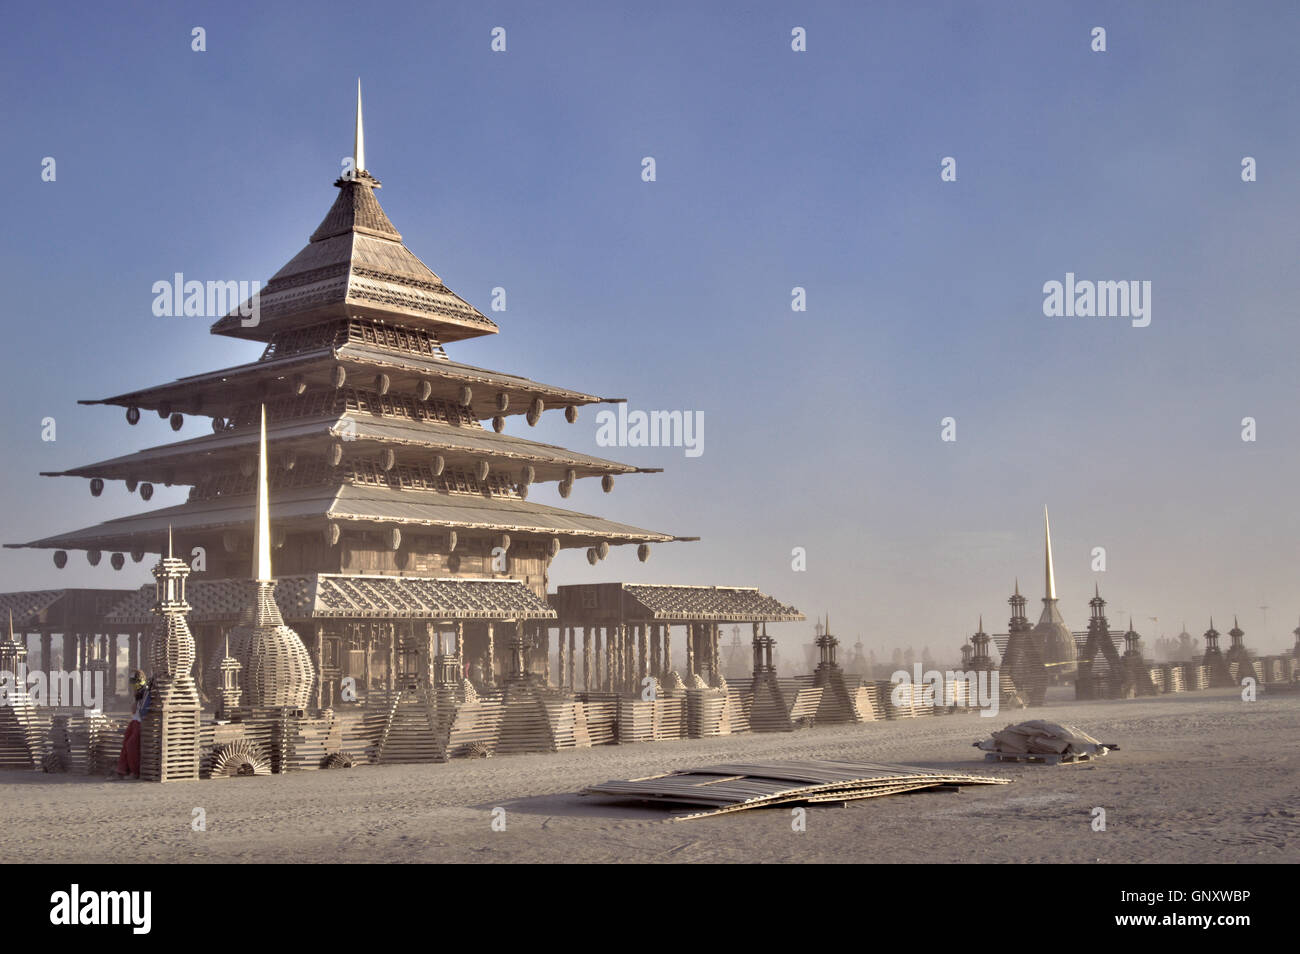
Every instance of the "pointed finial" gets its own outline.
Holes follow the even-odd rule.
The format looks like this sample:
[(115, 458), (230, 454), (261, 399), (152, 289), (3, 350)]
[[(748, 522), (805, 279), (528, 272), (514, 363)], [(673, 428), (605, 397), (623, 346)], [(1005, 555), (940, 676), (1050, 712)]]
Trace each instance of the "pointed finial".
[(1050, 533), (1050, 520), (1046, 504), (1044, 508), (1045, 532), (1045, 561), (1046, 583), (1046, 598), (1050, 600), (1056, 600), (1056, 595)]
[(979, 624), (977, 632), (983, 633), (982, 612), (979, 617)]
[(261, 414), (259, 444), (257, 497), (255, 521), (255, 548), (254, 579), (258, 582), (268, 582), (272, 581), (271, 570), (269, 519), (269, 496), (266, 443), (266, 414), (265, 405), (261, 405)]
[(355, 165), (354, 171), (358, 173), (365, 172), (364, 137), (362, 111), (361, 82), (358, 77), (357, 88), (357, 96), (356, 117), (353, 158)]
[(1020, 595), (1019, 593), (1018, 580), (1018, 576), (1015, 580), (1015, 588), (1014, 595)]
[(167, 555), (169, 560), (173, 558), (173, 531), (172, 526), (169, 522), (168, 527), (168, 551)]
[(1094, 594), (1095, 598), (1099, 598), (1099, 585), (1095, 581), (1094, 586)]
[(8, 638), (9, 642), (14, 642), (13, 617), (13, 612), (12, 608), (9, 608), (8, 615)]

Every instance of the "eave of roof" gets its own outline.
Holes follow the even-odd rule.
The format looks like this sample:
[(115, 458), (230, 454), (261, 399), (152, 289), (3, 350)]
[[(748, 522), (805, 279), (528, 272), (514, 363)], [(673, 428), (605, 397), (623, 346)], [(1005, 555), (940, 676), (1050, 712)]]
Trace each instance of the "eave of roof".
[[(526, 414), (531, 397), (541, 397), (548, 407), (581, 406), (600, 403), (622, 403), (622, 398), (606, 398), (538, 382), (516, 375), (493, 371), (438, 358), (391, 351), (350, 342), (337, 349), (326, 347), (221, 369), (105, 398), (79, 400), (82, 405), (108, 405), (206, 415), (229, 413), (235, 407), (258, 399), (257, 386), (265, 383), (272, 395), (277, 387), (285, 394), (294, 375), (303, 374), (307, 383), (321, 389), (334, 387), (329, 378), (336, 366), (371, 369), (399, 375), (399, 383), (412, 383), (421, 378), (437, 379), (455, 387), (480, 385), (484, 387), (469, 406), (476, 419), (486, 419), (501, 414)], [(512, 397), (511, 406), (503, 412), (496, 409), (495, 395), (498, 391)], [(369, 388), (371, 381), (362, 381), (360, 387)], [(230, 393), (244, 387), (243, 393)]]
[[(272, 455), (311, 448), (322, 449), (324, 442), (347, 438), (349, 450), (360, 453), (369, 445), (410, 448), (446, 456), (449, 467), (484, 459), (533, 464), (553, 473), (538, 473), (537, 482), (562, 479), (566, 470), (574, 469), (579, 477), (660, 472), (660, 468), (641, 468), (477, 427), (379, 417), (364, 412), (348, 411), (307, 418), (273, 421), (266, 430)], [(165, 471), (171, 471), (171, 484), (193, 484), (185, 477), (192, 472), (206, 473), (215, 462), (236, 460), (256, 451), (259, 432), (252, 426), (171, 443), (62, 471), (43, 471), (41, 475), (165, 482)]]
[[(596, 517), (516, 499), (347, 485), (339, 488), (308, 488), (273, 492), (270, 507), (272, 526), (286, 530), (323, 528), (330, 521), (377, 526), (404, 526), (559, 537), (562, 546), (579, 547), (604, 542), (619, 544), (683, 541), (698, 539), (645, 530)], [(197, 501), (107, 521), (101, 524), (6, 547), (157, 552), (170, 525), (178, 535), (249, 529), (253, 522), (254, 498), (244, 495)]]

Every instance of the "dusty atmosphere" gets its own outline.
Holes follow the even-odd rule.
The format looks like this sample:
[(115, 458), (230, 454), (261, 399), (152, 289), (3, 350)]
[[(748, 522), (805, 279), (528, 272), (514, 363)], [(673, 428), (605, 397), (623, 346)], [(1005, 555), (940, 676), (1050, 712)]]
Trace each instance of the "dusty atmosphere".
[[(984, 763), (970, 743), (1029, 714), (1015, 710), (991, 719), (962, 715), (820, 728), (789, 734), (759, 734), (409, 766), (359, 768), (207, 782), (152, 785), (8, 771), (0, 774), (0, 799), (6, 807), (2, 849), (7, 862), (309, 862), (917, 862), (1300, 862), (1300, 794), (1295, 785), (1300, 763), (1300, 694), (1279, 694), (1244, 704), (1235, 690), (1218, 690), (1123, 701), (1051, 701), (1031, 716), (1076, 724), (1122, 750), (1090, 764), (1055, 767)], [(674, 823), (662, 810), (577, 795), (585, 784), (746, 757), (879, 760), (1008, 776), (1014, 784), (888, 797), (808, 809), (806, 833), (793, 832), (788, 807)], [(506, 831), (491, 830), (492, 808), (505, 808)], [(1092, 831), (1093, 808), (1106, 808), (1106, 831)], [(195, 807), (205, 810), (207, 831), (190, 829)]]

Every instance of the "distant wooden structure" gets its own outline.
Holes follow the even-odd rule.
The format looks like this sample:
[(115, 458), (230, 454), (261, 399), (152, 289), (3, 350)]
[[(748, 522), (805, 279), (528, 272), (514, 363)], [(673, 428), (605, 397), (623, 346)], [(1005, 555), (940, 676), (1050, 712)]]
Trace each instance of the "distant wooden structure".
[[(558, 684), (574, 691), (639, 694), (647, 676), (663, 682), (671, 672), (678, 672), (685, 686), (715, 687), (723, 682), (719, 638), (722, 626), (750, 622), (757, 640), (759, 623), (804, 620), (803, 614), (754, 588), (620, 583), (561, 585), (551, 599), (560, 632)], [(673, 639), (675, 628), (681, 628), (680, 657), (676, 656)], [(679, 672), (674, 664), (677, 657), (685, 664)]]
[(999, 670), (1008, 673), (1025, 704), (1035, 706), (1043, 704), (1049, 679), (1039, 643), (1025, 614), (1026, 598), (1020, 593), (1017, 579), (1014, 592), (1008, 601), (1012, 608), (1006, 647)]
[[(140, 668), (151, 619), (144, 619), (135, 625), (124, 625), (109, 618), (112, 609), (134, 591), (127, 589), (70, 588), (49, 590), (0, 593), (0, 619), (11, 613), (14, 627), (14, 638), (29, 654), (26, 658), (27, 667), (48, 671), (90, 672), (101, 665), (105, 675), (106, 707), (126, 697), (116, 691), (119, 677), (124, 685), (131, 669)], [(118, 666), (123, 639), (127, 648), (126, 667)]]

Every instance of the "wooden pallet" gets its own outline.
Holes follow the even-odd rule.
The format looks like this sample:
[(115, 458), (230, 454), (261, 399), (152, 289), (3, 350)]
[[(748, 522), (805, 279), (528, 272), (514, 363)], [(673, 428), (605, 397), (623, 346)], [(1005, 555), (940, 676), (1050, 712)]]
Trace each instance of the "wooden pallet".
[(985, 761), (1008, 762), (1018, 762), (1050, 765), (1065, 764), (1074, 764), (1096, 760), (1097, 756), (1086, 754), (1013, 753), (985, 752)]
[(1005, 784), (1010, 780), (989, 776), (939, 773), (910, 766), (882, 763), (860, 763), (809, 760), (756, 763), (730, 763), (622, 781), (613, 780), (584, 790), (584, 794), (604, 795), (656, 804), (692, 807), (672, 817), (677, 821), (764, 807), (802, 803), (818, 804), (849, 801), (941, 787), (986, 784)]

